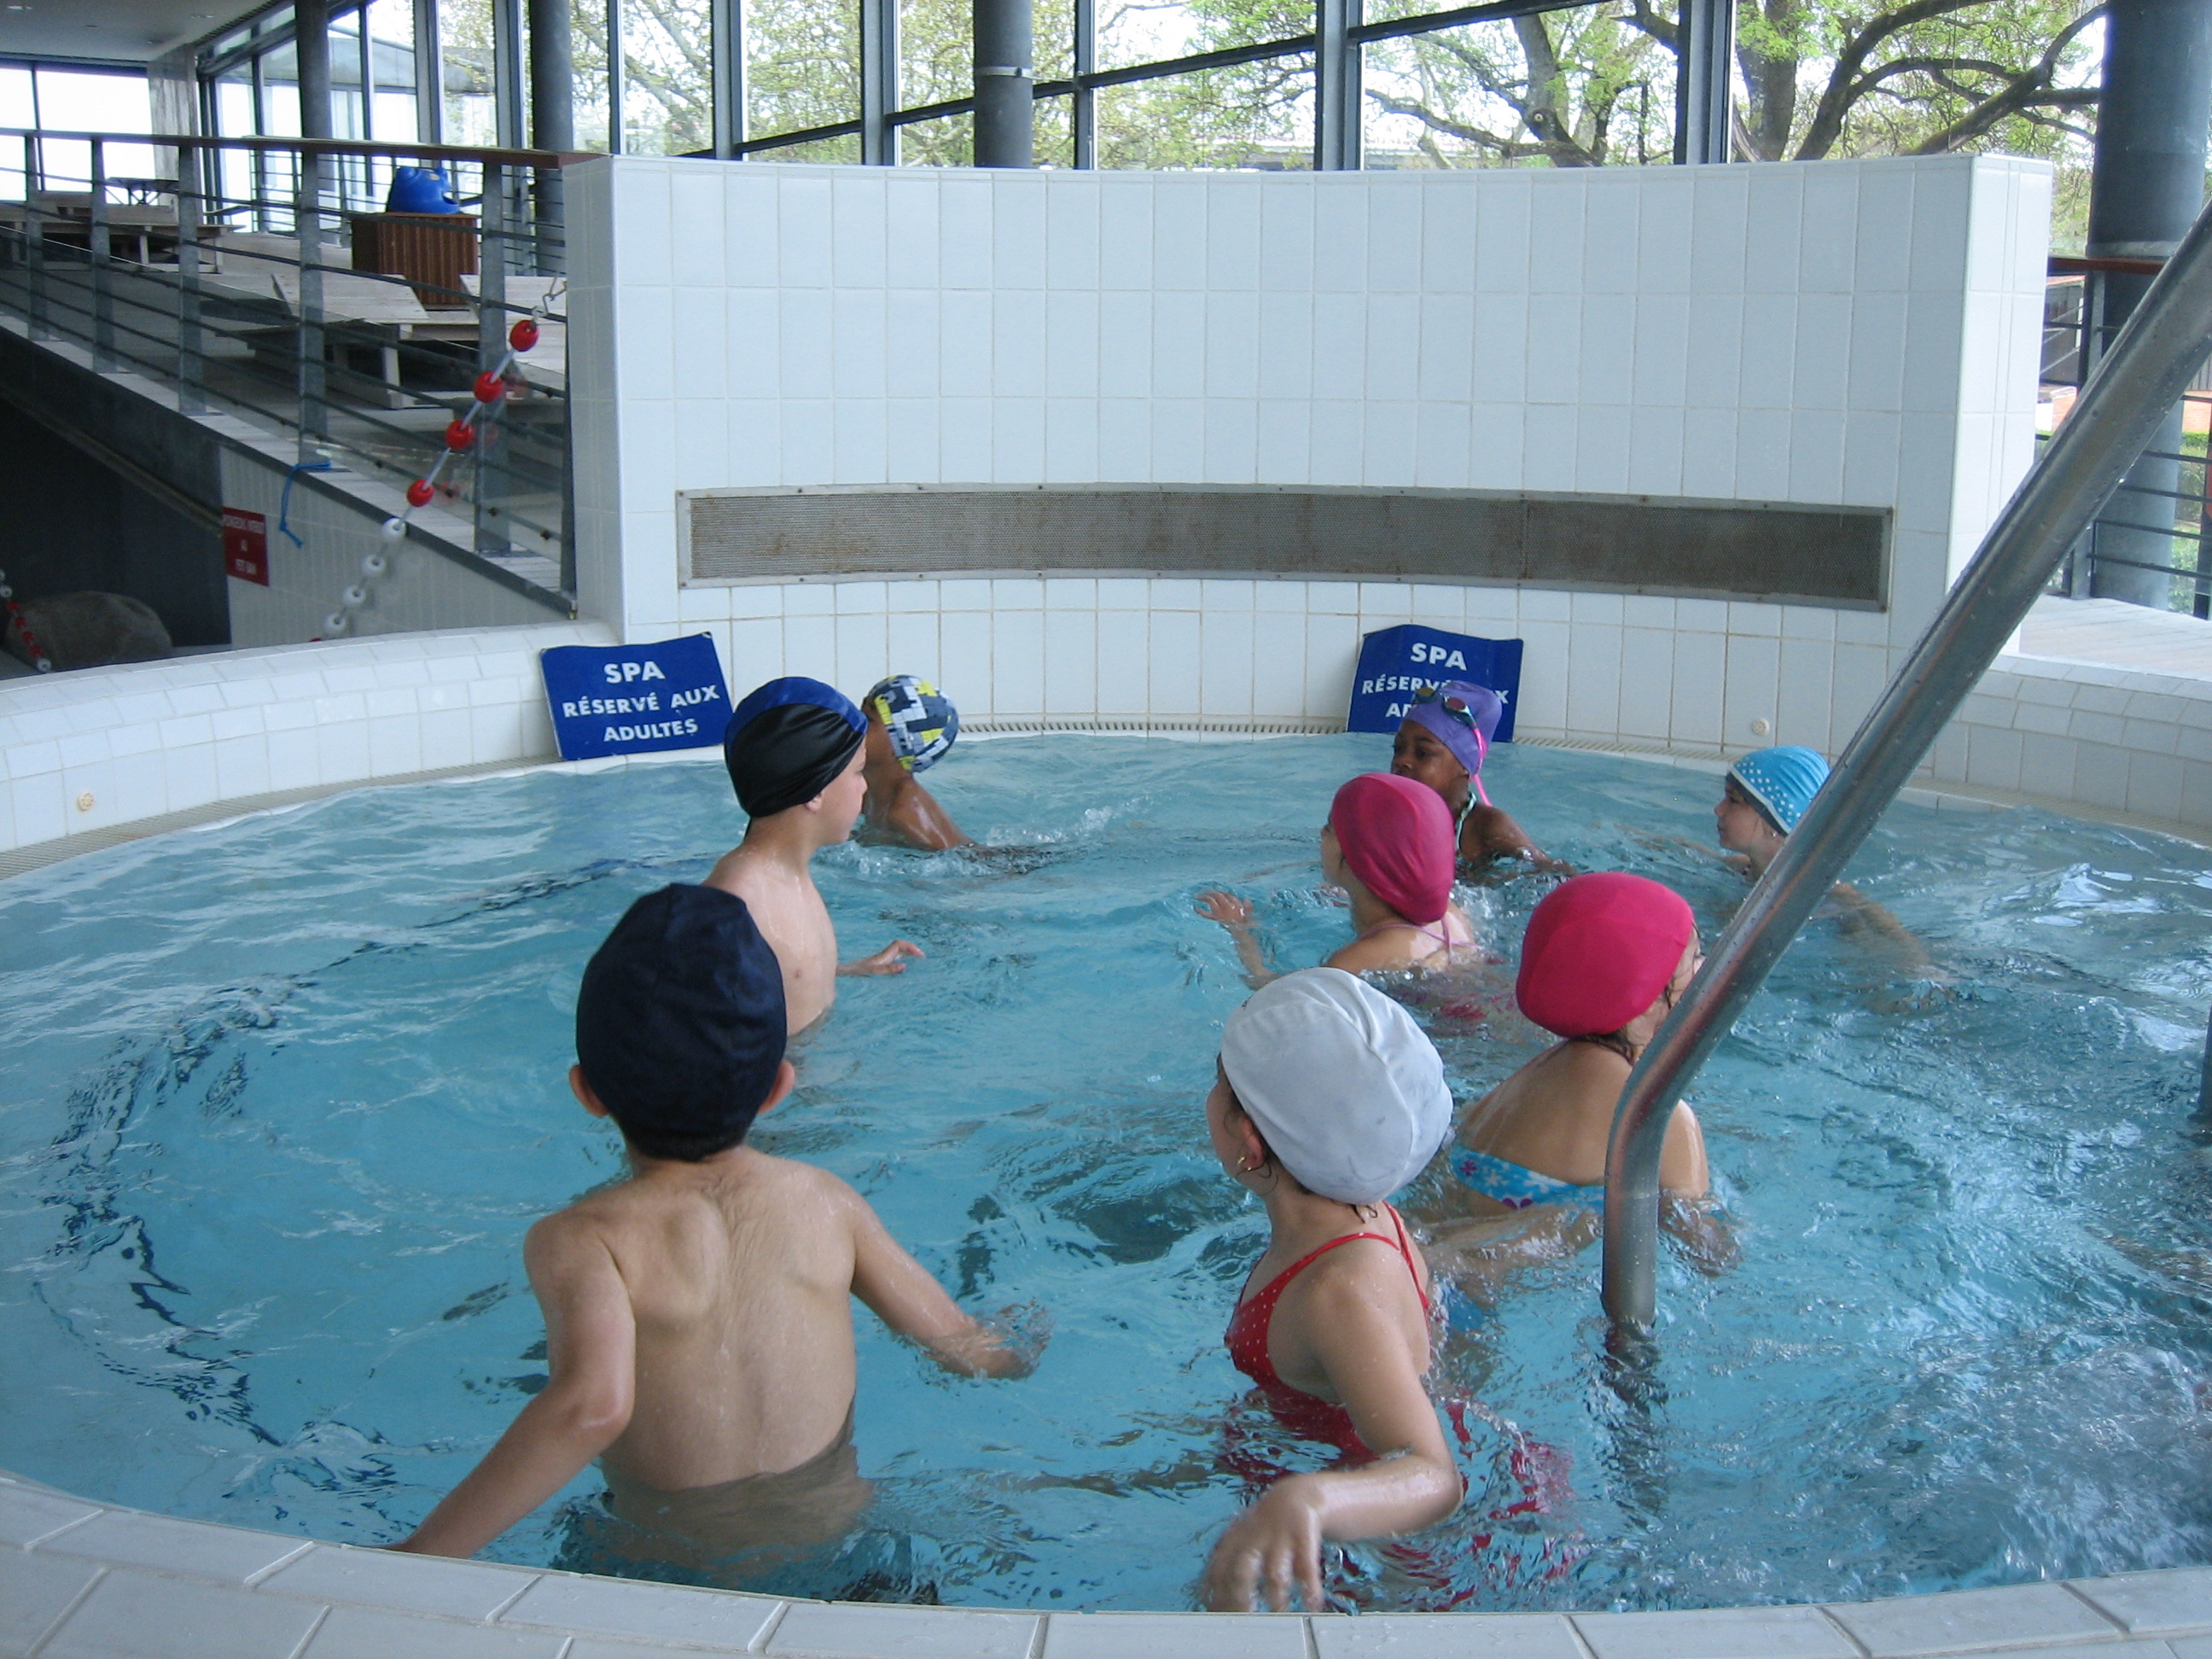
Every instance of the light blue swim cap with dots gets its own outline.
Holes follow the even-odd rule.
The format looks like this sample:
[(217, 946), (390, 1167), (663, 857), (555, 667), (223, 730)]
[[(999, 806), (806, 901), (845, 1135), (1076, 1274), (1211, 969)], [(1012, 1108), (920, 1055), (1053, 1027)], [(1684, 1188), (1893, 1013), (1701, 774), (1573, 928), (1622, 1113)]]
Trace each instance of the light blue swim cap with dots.
[(1808, 747), (1785, 745), (1756, 750), (1737, 758), (1728, 773), (1784, 835), (1794, 830), (1831, 773), (1826, 758)]

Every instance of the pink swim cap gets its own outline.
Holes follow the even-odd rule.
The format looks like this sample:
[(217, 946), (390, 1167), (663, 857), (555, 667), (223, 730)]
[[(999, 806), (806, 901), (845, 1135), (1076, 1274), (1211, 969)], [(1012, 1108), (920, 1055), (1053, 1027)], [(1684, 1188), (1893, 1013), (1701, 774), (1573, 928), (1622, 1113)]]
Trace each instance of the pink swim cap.
[(1349, 780), (1335, 794), (1328, 821), (1352, 872), (1383, 903), (1411, 922), (1425, 925), (1442, 918), (1449, 905), (1455, 868), (1455, 836), (1450, 811), (1434, 790), (1409, 778), (1372, 772)]
[(1575, 876), (1545, 897), (1536, 907), (1527, 927), (1516, 984), (1519, 1007), (1528, 1019), (1563, 1038), (1618, 1032), (1646, 1011), (1664, 990), (1696, 929), (1688, 903), (1666, 885), (1621, 872)]

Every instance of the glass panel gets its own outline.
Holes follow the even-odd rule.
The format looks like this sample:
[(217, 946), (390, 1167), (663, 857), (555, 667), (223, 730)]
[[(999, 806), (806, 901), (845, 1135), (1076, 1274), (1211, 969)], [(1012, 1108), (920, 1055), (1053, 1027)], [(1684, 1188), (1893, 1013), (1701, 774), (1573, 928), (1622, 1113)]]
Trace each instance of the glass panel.
[[(1672, 161), (1674, 56), (1620, 15), (1595, 8), (1579, 8), (1370, 44), (1364, 51), (1365, 166), (1372, 168), (1648, 163)], [(1402, 0), (1381, 0), (1405, 15), (1430, 9)]]
[(1313, 62), (1311, 53), (1297, 53), (1278, 59), (1098, 90), (1095, 95), (1097, 120), (1097, 164), (1100, 167), (1306, 170), (1313, 166)]
[[(225, 73), (216, 82), (214, 105), (217, 136), (232, 137), (254, 136), (253, 97), (250, 66), (242, 64)], [(208, 181), (210, 191), (223, 202), (242, 202), (252, 198), (253, 179), (252, 152), (218, 149), (204, 153), (213, 159), (215, 173)], [(249, 228), (245, 216), (226, 216), (220, 222), (234, 228)], [(211, 212), (221, 203), (210, 203), (205, 210)]]
[(918, 166), (965, 167), (973, 166), (973, 116), (963, 114), (904, 125), (899, 131), (899, 154), (902, 165)]
[(1174, 58), (1203, 52), (1311, 34), (1314, 26), (1313, 5), (1295, 0), (1253, 0), (1233, 5), (1224, 0), (1101, 0), (1097, 11), (1097, 67), (1109, 69)]
[[(899, 9), (900, 106), (912, 108), (968, 97), (972, 94), (972, 0), (902, 0)], [(940, 145), (926, 140), (924, 148), (933, 152)], [(927, 164), (945, 164), (933, 159)]]
[[(27, 67), (0, 64), (0, 126), (29, 129), (36, 125), (32, 100), (31, 70)], [(27, 140), (20, 137), (0, 137), (0, 199), (23, 200), (26, 190)]]
[(364, 106), (360, 55), (360, 18), (358, 13), (331, 21), (329, 30), (328, 49), (330, 60), (331, 137), (358, 140), (368, 137), (363, 123)]
[(51, 130), (144, 133), (152, 131), (148, 87), (144, 74), (82, 72), (40, 66), (36, 70), (40, 125)]
[(744, 159), (750, 161), (787, 163), (858, 165), (860, 156), (860, 139), (856, 133), (749, 154)]
[(439, 19), (444, 103), (442, 137), (448, 145), (489, 147), (496, 143), (491, 0), (440, 0)]
[(1074, 166), (1072, 98), (1065, 95), (1037, 100), (1034, 111), (1033, 144), (1034, 164), (1040, 168), (1068, 169)]
[[(760, 137), (857, 119), (860, 114), (858, 7), (854, 0), (759, 0), (746, 6), (744, 37), (748, 131)], [(786, 152), (775, 152), (779, 159), (791, 159)], [(966, 86), (951, 96), (967, 95)]]
[(574, 77), (574, 136), (577, 148), (604, 152), (609, 149), (609, 88), (607, 83), (606, 0), (574, 0), (571, 8), (571, 58)]
[(711, 150), (713, 141), (711, 7), (708, 0), (623, 0), (623, 18), (624, 76), (623, 149), (630, 154), (674, 155)]
[(262, 93), (262, 131), (265, 136), (297, 137), (300, 131), (296, 57), (289, 42), (268, 51), (261, 58)]

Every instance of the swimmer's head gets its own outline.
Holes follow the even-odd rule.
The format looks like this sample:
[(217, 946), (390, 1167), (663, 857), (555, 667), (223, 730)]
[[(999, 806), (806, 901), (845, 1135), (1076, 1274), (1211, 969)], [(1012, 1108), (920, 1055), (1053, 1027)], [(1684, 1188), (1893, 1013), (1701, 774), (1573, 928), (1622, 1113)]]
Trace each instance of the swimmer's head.
[(1438, 1052), (1402, 1006), (1349, 973), (1316, 967), (1272, 980), (1228, 1017), (1219, 1054), (1223, 1085), (1208, 1104), (1217, 1150), (1233, 1173), (1253, 1175), (1224, 1134), (1227, 1109), (1235, 1108), (1257, 1133), (1259, 1150), (1309, 1192), (1354, 1206), (1379, 1203), (1418, 1176), (1449, 1131), (1452, 1104)]
[(1324, 859), (1331, 841), (1352, 874), (1382, 903), (1409, 921), (1425, 926), (1441, 918), (1448, 908), (1455, 865), (1454, 829), (1449, 811), (1435, 790), (1401, 775), (1370, 773), (1349, 780), (1335, 794), (1324, 836)]
[(1395, 740), (1391, 771), (1428, 785), (1456, 808), (1463, 804), (1468, 787), (1487, 805), (1480, 773), (1503, 712), (1503, 701), (1495, 691), (1472, 682), (1460, 681), (1419, 688)]
[[(866, 725), (859, 709), (840, 692), (819, 681), (794, 675), (771, 681), (754, 690), (733, 710), (723, 738), (726, 763), (740, 803), (750, 817), (761, 819), (817, 799), (856, 766)], [(862, 795), (854, 793), (851, 816), (857, 816)]]
[(1522, 1012), (1530, 1021), (1562, 1037), (1591, 1037), (1619, 1033), (1662, 1000), (1694, 960), (1695, 921), (1686, 901), (1659, 883), (1620, 872), (1577, 875), (1554, 890), (1534, 908), (1525, 933), (1515, 994)]
[(1783, 745), (1753, 751), (1740, 757), (1729, 767), (1723, 802), (1716, 815), (1721, 818), (1722, 843), (1735, 852), (1750, 849), (1729, 845), (1729, 827), (1724, 813), (1731, 800), (1753, 808), (1775, 836), (1785, 836), (1795, 830), (1831, 773), (1827, 762), (1818, 752), (1800, 745)]
[(781, 968), (741, 898), (720, 889), (674, 884), (635, 902), (590, 959), (579, 989), (576, 1014), (577, 1066), (571, 1078), (580, 1098), (612, 1117), (634, 1151), (657, 1158), (697, 1162), (741, 1144), (757, 1115), (789, 1087), (790, 1069), (784, 1060), (787, 1019)]
[(871, 689), (861, 702), (872, 726), (881, 730), (891, 756), (910, 774), (921, 772), (942, 758), (957, 739), (959, 723), (956, 708), (930, 683), (908, 674), (887, 678)]

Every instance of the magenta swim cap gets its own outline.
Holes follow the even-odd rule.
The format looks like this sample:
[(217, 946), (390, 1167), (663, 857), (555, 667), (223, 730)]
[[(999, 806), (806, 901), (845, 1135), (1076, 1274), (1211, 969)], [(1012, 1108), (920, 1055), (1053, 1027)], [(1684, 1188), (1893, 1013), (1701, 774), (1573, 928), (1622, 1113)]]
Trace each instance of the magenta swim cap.
[(1371, 772), (1353, 778), (1338, 790), (1328, 821), (1352, 872), (1382, 902), (1409, 921), (1425, 926), (1441, 918), (1448, 908), (1455, 868), (1454, 826), (1449, 811), (1434, 790), (1409, 778)]
[(1664, 990), (1696, 930), (1688, 902), (1659, 883), (1621, 872), (1576, 875), (1538, 903), (1526, 928), (1516, 990), (1520, 1009), (1529, 1020), (1563, 1038), (1615, 1033), (1646, 1011)]

